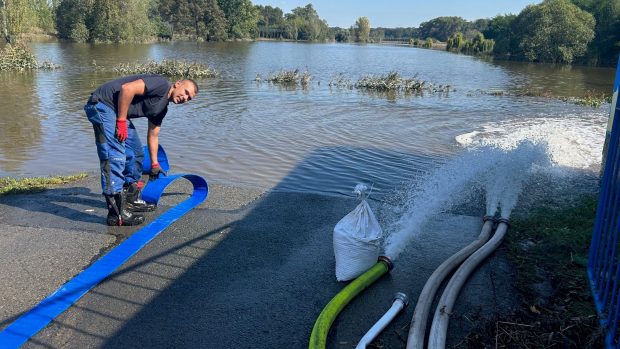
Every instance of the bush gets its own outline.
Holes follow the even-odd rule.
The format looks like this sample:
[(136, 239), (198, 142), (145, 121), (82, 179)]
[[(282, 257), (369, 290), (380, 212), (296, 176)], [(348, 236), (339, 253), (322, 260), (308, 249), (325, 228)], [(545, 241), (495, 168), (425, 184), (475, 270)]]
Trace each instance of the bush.
[(84, 43), (88, 41), (89, 39), (90, 34), (87, 27), (86, 26), (83, 22), (80, 22), (75, 25), (75, 27), (71, 30), (70, 35), (70, 39), (76, 42), (80, 43)]
[(26, 46), (19, 44), (7, 44), (0, 52), (0, 71), (20, 71), (37, 69), (38, 65), (35, 57)]

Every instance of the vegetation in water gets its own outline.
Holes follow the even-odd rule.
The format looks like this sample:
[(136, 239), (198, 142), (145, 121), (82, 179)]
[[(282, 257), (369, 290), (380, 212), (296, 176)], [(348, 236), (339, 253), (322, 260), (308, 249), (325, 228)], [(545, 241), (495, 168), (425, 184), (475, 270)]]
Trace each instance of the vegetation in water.
[(0, 196), (4, 195), (20, 193), (26, 193), (39, 192), (48, 189), (50, 186), (64, 184), (79, 180), (88, 177), (88, 175), (84, 173), (74, 175), (66, 176), (42, 177), (25, 178), (19, 179), (8, 177), (4, 178), (0, 178)]
[(486, 91), (483, 93), (493, 96), (505, 96), (528, 97), (537, 97), (561, 100), (565, 102), (597, 108), (601, 107), (605, 103), (611, 103), (612, 97), (604, 93), (599, 94), (589, 90), (585, 92), (583, 96), (573, 97), (556, 96), (551, 91), (547, 90), (528, 89), (523, 91), (512, 93), (502, 90), (492, 90)]
[(0, 71), (20, 71), (36, 69), (38, 65), (34, 55), (25, 45), (6, 45), (0, 52)]
[(164, 59), (162, 62), (150, 61), (146, 63), (126, 64), (120, 64), (114, 67), (114, 71), (122, 75), (139, 74), (151, 73), (163, 75), (176, 78), (188, 78), (192, 79), (199, 78), (206, 78), (213, 77), (218, 75), (217, 71), (209, 67), (208, 65), (194, 62), (192, 63), (179, 60), (172, 60)]
[(22, 71), (40, 69), (52, 70), (60, 67), (51, 62), (46, 61), (46, 62), (39, 63), (32, 52), (24, 44), (9, 44), (0, 50), (0, 71)]
[(411, 78), (404, 78), (396, 72), (391, 72), (382, 76), (364, 76), (356, 82), (354, 86), (359, 89), (362, 89), (378, 91), (392, 91), (415, 92), (451, 92), (451, 85), (442, 85), (434, 86), (430, 83), (415, 76)]
[(611, 96), (603, 93), (597, 94), (591, 91), (587, 91), (584, 96), (575, 98), (570, 98), (569, 101), (579, 105), (583, 105), (592, 107), (596, 108), (600, 107), (604, 103), (611, 103)]
[[(305, 71), (301, 73), (298, 69), (292, 70), (287, 70), (283, 69), (278, 72), (274, 73), (270, 73), (267, 78), (264, 79), (266, 81), (273, 84), (277, 84), (289, 86), (295, 86), (299, 85), (305, 88), (309, 84), (312, 78), (309, 72)], [(263, 79), (259, 74), (258, 74), (255, 80), (260, 83)]]

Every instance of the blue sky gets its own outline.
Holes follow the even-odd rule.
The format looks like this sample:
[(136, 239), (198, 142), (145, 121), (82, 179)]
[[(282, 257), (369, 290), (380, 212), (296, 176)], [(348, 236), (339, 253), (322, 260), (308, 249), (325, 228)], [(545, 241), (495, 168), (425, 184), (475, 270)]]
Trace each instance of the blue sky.
[(268, 5), (281, 8), (286, 13), (290, 12), (293, 8), (307, 5), (311, 3), (321, 18), (326, 20), (330, 26), (349, 27), (353, 25), (358, 17), (365, 16), (369, 18), (371, 27), (418, 27), (420, 23), (441, 16), (459, 16), (467, 20), (472, 20), (480, 18), (491, 18), (499, 14), (513, 13), (517, 14), (528, 5), (539, 3), (543, 0), (472, 0), (468, 1), (458, 0), (437, 0), (433, 1), (423, 0), (375, 0), (371, 1), (363, 0), (266, 0), (251, 0), (254, 5)]

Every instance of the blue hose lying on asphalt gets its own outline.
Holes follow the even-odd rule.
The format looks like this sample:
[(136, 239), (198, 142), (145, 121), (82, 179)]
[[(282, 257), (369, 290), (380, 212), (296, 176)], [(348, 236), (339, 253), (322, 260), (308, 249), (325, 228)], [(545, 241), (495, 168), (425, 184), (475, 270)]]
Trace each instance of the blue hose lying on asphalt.
[[(206, 180), (200, 176), (188, 174), (174, 174), (151, 181), (143, 190), (142, 197), (146, 202), (157, 203), (166, 187), (176, 179), (184, 178), (190, 181), (194, 188), (192, 196), (164, 213), (103, 256), (90, 266), (65, 284), (5, 328), (0, 334), (0, 348), (5, 349), (20, 347), (55, 318), (71, 306), (92, 288), (109, 276), (124, 263), (175, 221), (201, 203), (208, 197), (208, 186)], [(167, 171), (168, 163), (161, 146), (158, 153), (159, 164)], [(147, 157), (144, 162), (144, 168), (150, 168), (150, 161)], [(166, 164), (165, 168), (162, 163)]]

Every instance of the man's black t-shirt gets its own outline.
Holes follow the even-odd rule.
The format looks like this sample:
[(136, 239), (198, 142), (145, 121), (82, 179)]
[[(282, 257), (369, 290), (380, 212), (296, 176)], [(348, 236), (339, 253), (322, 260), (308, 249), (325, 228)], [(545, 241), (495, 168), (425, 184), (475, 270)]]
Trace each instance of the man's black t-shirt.
[(122, 84), (141, 79), (145, 82), (145, 95), (136, 95), (130, 104), (127, 117), (130, 118), (147, 117), (155, 126), (160, 126), (167, 112), (168, 98), (168, 93), (171, 86), (167, 79), (159, 75), (153, 74), (138, 74), (124, 77), (107, 82), (96, 89), (93, 93), (99, 100), (115, 110), (118, 114), (118, 98)]

